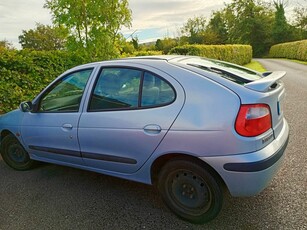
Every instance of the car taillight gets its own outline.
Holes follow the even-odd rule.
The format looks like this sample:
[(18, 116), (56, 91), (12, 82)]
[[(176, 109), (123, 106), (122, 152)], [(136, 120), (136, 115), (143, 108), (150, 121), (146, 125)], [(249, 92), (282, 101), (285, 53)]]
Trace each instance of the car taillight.
[(243, 136), (251, 137), (259, 135), (265, 132), (271, 128), (271, 126), (272, 128), (270, 107), (268, 105), (264, 104), (251, 104), (247, 105), (241, 105), (236, 121), (235, 126), (237, 133)]

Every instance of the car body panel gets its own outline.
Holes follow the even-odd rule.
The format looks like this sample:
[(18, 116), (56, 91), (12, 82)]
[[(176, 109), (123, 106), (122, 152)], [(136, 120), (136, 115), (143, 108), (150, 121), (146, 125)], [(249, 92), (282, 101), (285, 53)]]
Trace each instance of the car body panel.
[[(253, 138), (247, 138), (237, 135), (236, 139), (243, 141), (238, 145), (243, 146), (249, 142), (250, 150), (243, 150), (246, 152), (250, 152), (258, 150), (265, 147), (267, 145), (273, 140), (272, 135), (278, 136), (280, 131), (283, 126), (283, 114), (278, 112), (278, 108), (282, 106), (283, 102), (282, 101), (285, 96), (285, 91), (283, 82), (279, 81), (276, 82), (276, 89), (265, 92), (261, 92), (247, 88), (243, 85), (238, 84), (228, 80), (224, 78), (219, 77), (219, 74), (210, 72), (191, 66), (186, 65), (179, 63), (171, 63), (180, 67), (201, 75), (224, 86), (229, 90), (239, 96), (241, 104), (250, 104), (261, 103), (269, 105), (271, 110), (272, 120), (272, 129), (264, 134)], [(281, 79), (279, 75), (278, 80)], [(234, 136), (236, 133), (234, 130)], [(251, 145), (250, 143), (255, 143)]]
[[(94, 168), (123, 173), (132, 173), (138, 170), (150, 156), (160, 143), (171, 126), (184, 105), (185, 97), (185, 93), (181, 85), (171, 76), (153, 67), (146, 65), (132, 63), (128, 65), (119, 61), (114, 64), (110, 62), (99, 67), (104, 68), (133, 68), (141, 70), (145, 69), (161, 77), (172, 85), (176, 93), (176, 100), (168, 105), (149, 108), (114, 111), (88, 112), (86, 106), (80, 118), (79, 129), (78, 133), (82, 155), (86, 165)], [(88, 93), (86, 101), (90, 101), (90, 96)]]
[[(179, 60), (189, 60), (188, 56), (161, 56), (159, 57), (141, 57), (92, 63), (76, 67), (67, 71), (54, 81), (33, 100), (33, 104), (37, 105), (41, 97), (57, 81), (68, 73), (85, 69), (93, 68), (92, 74), (87, 82), (80, 104), (79, 110), (75, 112), (55, 113), (25, 112), (17, 110), (0, 117), (0, 126), (1, 138), (10, 132), (20, 140), (32, 159), (89, 170), (96, 172), (150, 184), (154, 183), (153, 166), (161, 157), (170, 156), (188, 156), (204, 163), (218, 174), (224, 181), (233, 196), (248, 196), (256, 194), (265, 188), (280, 166), (289, 134), (289, 128), (282, 111), (282, 105), (285, 92), (283, 83), (278, 79), (273, 88), (267, 91), (262, 92), (246, 87), (245, 83), (239, 84), (221, 76), (224, 72), (206, 70), (187, 65)], [(89, 111), (89, 104), (95, 83), (101, 69), (108, 67), (121, 67), (145, 70), (158, 76), (170, 83), (176, 92), (176, 99), (171, 103), (157, 106), (128, 109), (103, 111)], [(272, 117), (272, 128), (258, 136), (252, 137), (240, 136), (234, 128), (238, 112), (242, 104), (260, 104), (269, 104)], [(228, 170), (240, 166), (244, 167), (249, 164), (261, 165), (261, 162), (269, 162), (261, 170), (253, 171), (240, 171)], [(228, 71), (232, 74), (244, 77), (244, 71), (231, 69), (222, 66), (220, 71)], [(256, 81), (264, 76), (252, 71), (247, 82), (254, 76)]]
[(22, 124), (22, 120), (24, 115), (23, 111), (22, 113), (19, 109), (16, 109), (0, 116), (0, 126), (1, 134), (8, 133), (8, 132), (14, 134), (22, 143), (22, 140), (20, 136), (20, 131)]
[[(269, 183), (276, 174), (281, 165), (284, 158), (284, 152), (288, 142), (289, 132), (289, 128), (286, 120), (283, 121), (284, 125), (279, 136), (272, 141), (271, 144), (262, 149), (261, 150), (245, 154), (241, 154), (228, 156), (218, 157), (201, 157), (202, 160), (206, 162), (214, 168), (219, 174), (223, 179), (226, 184), (228, 189), (232, 196), (252, 196), (256, 195), (264, 189)], [(251, 169), (256, 162), (259, 162), (259, 171), (258, 169), (246, 171), (241, 170), (234, 171), (226, 170), (225, 167), (226, 164), (231, 164), (235, 163), (244, 164), (249, 164)], [(273, 161), (267, 164), (267, 162), (278, 153), (278, 157)]]
[[(31, 112), (25, 112), (23, 116), (22, 123), (20, 131), (24, 146), (32, 159), (47, 161), (49, 160), (60, 161), (76, 164), (83, 164), (83, 160), (81, 156), (78, 137), (78, 126), (81, 113), (81, 109), (83, 106), (85, 98), (84, 93), (81, 98), (79, 110), (74, 112), (50, 112), (38, 111), (33, 113)], [(46, 87), (33, 101), (33, 103), (39, 104), (40, 98), (51, 89), (53, 85), (61, 79), (69, 75), (70, 74), (80, 70), (91, 70), (88, 82), (96, 74), (94, 67), (86, 67), (84, 68), (76, 68), (66, 72), (61, 75)], [(88, 91), (89, 83), (85, 87), (85, 91)]]
[(82, 160), (79, 145), (78, 136), (77, 136), (80, 113), (64, 113), (60, 114), (56, 113), (25, 113), (24, 116), (21, 128), (21, 133), (26, 149), (34, 159), (39, 158), (46, 158), (61, 161), (65, 161), (69, 162), (73, 160), (73, 162), (82, 164)]

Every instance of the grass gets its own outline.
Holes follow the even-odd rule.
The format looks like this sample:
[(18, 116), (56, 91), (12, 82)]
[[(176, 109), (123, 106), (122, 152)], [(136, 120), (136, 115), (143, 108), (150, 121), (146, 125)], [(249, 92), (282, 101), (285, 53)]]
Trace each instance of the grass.
[(256, 71), (261, 72), (266, 72), (267, 70), (258, 62), (254, 60), (251, 61), (251, 62), (245, 65), (244, 66), (244, 67), (249, 68)]

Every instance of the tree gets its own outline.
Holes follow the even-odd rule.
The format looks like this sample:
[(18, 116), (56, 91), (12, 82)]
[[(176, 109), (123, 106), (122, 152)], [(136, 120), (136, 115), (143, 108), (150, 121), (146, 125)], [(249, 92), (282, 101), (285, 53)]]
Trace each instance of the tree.
[(139, 48), (139, 41), (138, 37), (134, 37), (136, 38), (132, 37), (132, 41), (131, 41), (133, 46), (135, 50), (138, 50)]
[(165, 54), (169, 54), (167, 53), (174, 47), (178, 45), (178, 43), (176, 39), (170, 38), (163, 38), (165, 39), (160, 40), (162, 39), (157, 39), (156, 44), (155, 42), (155, 46), (156, 50), (162, 51), (164, 55)]
[(295, 20), (294, 25), (300, 32), (300, 39), (306, 39), (307, 37), (307, 7), (305, 7), (299, 6), (301, 7), (296, 7), (294, 10), (294, 16)]
[(9, 42), (6, 40), (1, 40), (0, 43), (0, 49), (13, 49), (13, 45)]
[(131, 41), (130, 42), (124, 41), (123, 43), (122, 41), (121, 50), (121, 55), (124, 54), (133, 54), (134, 51), (135, 53), (135, 49)]
[(45, 7), (51, 10), (54, 24), (64, 25), (69, 30), (68, 47), (69, 50), (78, 50), (91, 59), (109, 59), (118, 56), (120, 52), (120, 44), (122, 40), (122, 35), (119, 33), (122, 26), (130, 27), (131, 23), (131, 12), (128, 6), (128, 0), (103, 0), (99, 1), (95, 0), (47, 0)]
[(207, 25), (205, 17), (200, 16), (198, 17), (190, 18), (183, 26), (181, 29), (181, 32), (183, 36), (187, 36), (190, 44), (202, 44), (203, 42), (203, 35), (206, 29), (206, 25)]
[(202, 44), (212, 45), (215, 44), (221, 44), (223, 43), (219, 37), (220, 36), (216, 33), (217, 32), (209, 28), (207, 28), (202, 34)]
[(27, 31), (25, 30), (22, 31), (22, 35), (19, 36), (19, 42), (23, 48), (27, 48), (37, 50), (61, 50), (65, 48), (66, 44), (67, 35), (67, 30), (62, 26), (54, 27), (37, 23), (35, 29), (31, 29)]
[(280, 43), (286, 42), (291, 40), (291, 36), (290, 27), (288, 23), (287, 22), (285, 14), (285, 2), (281, 1), (283, 0), (277, 0), (279, 1), (274, 1), (275, 10), (275, 20), (273, 26), (272, 34), (273, 40), (275, 44)]
[(226, 26), (226, 24), (223, 12), (219, 11), (215, 11), (212, 15), (208, 25), (208, 30), (215, 34), (216, 38), (215, 44), (225, 44), (227, 41), (228, 36), (228, 32)]
[(161, 39), (157, 39), (157, 40), (155, 44), (155, 49), (160, 51), (163, 50), (163, 43)]
[(260, 1), (256, 3), (255, 0), (233, 0), (233, 2), (227, 5), (223, 12), (228, 35), (228, 39), (227, 42), (232, 44), (237, 43), (246, 44), (250, 44), (253, 48), (254, 56), (258, 57), (264, 55), (268, 50), (272, 43), (271, 38), (271, 26), (273, 22), (274, 17), (271, 8), (265, 3)]

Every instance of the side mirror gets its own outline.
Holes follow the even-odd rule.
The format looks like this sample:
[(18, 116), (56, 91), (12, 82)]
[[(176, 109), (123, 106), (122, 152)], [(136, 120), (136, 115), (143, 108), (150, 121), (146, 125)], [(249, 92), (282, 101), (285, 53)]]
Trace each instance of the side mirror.
[(33, 105), (31, 101), (25, 101), (27, 102), (22, 102), (19, 107), (22, 112), (31, 112), (33, 108)]

